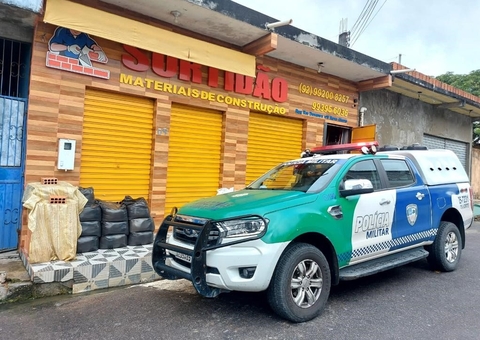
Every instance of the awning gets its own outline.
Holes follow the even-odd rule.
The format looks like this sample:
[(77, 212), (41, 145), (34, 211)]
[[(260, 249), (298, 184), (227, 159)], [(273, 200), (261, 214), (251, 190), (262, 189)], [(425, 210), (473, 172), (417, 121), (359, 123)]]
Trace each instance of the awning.
[(150, 25), (66, 0), (47, 0), (44, 21), (50, 24), (80, 31), (98, 37), (166, 55), (231, 72), (254, 77), (255, 73), (255, 56), (233, 50), (176, 33)]

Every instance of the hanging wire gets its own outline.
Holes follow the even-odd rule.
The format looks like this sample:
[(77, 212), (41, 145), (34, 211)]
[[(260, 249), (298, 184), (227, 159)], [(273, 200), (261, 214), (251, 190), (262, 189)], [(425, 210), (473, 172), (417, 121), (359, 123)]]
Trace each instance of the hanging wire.
[(367, 0), (367, 1), (359, 16), (352, 27), (351, 32), (351, 34), (353, 34), (357, 28), (358, 24), (362, 21), (366, 13), (367, 7), (368, 9), (369, 5), (373, 0)]
[[(371, 19), (361, 31), (357, 35), (354, 39), (351, 45), (352, 46), (358, 39), (363, 32), (364, 32), (371, 22), (372, 22), (379, 12), (383, 7), (388, 0), (384, 0), (384, 1), (380, 7), (375, 13)], [(378, 3), (378, 0), (377, 1)]]
[(359, 24), (352, 37), (352, 41), (356, 41), (361, 34), (368, 23), (369, 20), (375, 8), (378, 3), (378, 0), (373, 0), (368, 7), (366, 11), (365, 15), (363, 19)]

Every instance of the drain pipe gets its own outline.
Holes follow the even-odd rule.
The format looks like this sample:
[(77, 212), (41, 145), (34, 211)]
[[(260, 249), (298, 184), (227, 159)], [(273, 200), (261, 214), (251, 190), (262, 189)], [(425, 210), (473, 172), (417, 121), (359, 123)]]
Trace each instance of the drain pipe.
[(364, 115), (367, 110), (367, 108), (365, 107), (361, 107), (359, 111), (360, 112), (359, 119), (359, 126), (362, 127), (364, 126)]

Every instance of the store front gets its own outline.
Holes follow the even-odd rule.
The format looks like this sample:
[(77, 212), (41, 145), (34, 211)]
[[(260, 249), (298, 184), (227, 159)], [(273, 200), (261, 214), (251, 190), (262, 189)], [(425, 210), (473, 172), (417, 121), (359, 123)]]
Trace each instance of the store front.
[[(222, 187), (239, 189), (281, 161), (297, 157), (304, 148), (323, 144), (327, 122), (347, 130), (357, 125), (358, 117), (354, 102), (358, 97), (354, 83), (266, 57), (257, 57), (256, 78), (181, 60), (172, 56), (146, 51), (79, 32), (87, 43), (81, 49), (88, 53), (70, 54), (61, 52), (60, 38), (71, 33), (69, 29), (39, 23), (35, 37), (30, 98), (31, 105), (28, 116), (29, 132), (27, 138), (26, 183), (39, 181), (41, 177), (53, 177), (84, 187), (93, 187), (98, 200), (119, 201), (127, 195), (146, 198), (158, 223), (170, 209), (197, 198), (213, 195)], [(58, 169), (58, 138), (76, 140), (73, 170)]]
[[(48, 4), (77, 6), (78, 3), (53, 0), (47, 3), (46, 19), (37, 25), (33, 44), (26, 141), (25, 185), (38, 182), (43, 178), (54, 178), (72, 185), (94, 189), (95, 199), (105, 202), (120, 202), (127, 196), (145, 199), (156, 227), (171, 210), (195, 199), (215, 195), (220, 188), (239, 190), (278, 163), (298, 157), (305, 148), (351, 141), (358, 123), (359, 83), (258, 53), (249, 55), (237, 50), (215, 45), (213, 39), (177, 35), (180, 43), (191, 43), (194, 59), (179, 54), (179, 46), (161, 45), (159, 38), (130, 45), (120, 31), (115, 34), (118, 39), (106, 38), (107, 31), (114, 38), (111, 28), (93, 35), (95, 25), (85, 26), (86, 18), (94, 16), (99, 12), (80, 13), (74, 26), (53, 24), (69, 15), (52, 18)], [(119, 285), (122, 281), (113, 274), (130, 275), (126, 283), (137, 283), (140, 277), (132, 272), (140, 267), (145, 278), (152, 278), (148, 247), (135, 250), (142, 252), (138, 266), (131, 248), (125, 253), (111, 250), (120, 260), (111, 262), (104, 251), (85, 257), (81, 254), (68, 270), (58, 264), (44, 264), (33, 267), (31, 275), (44, 283), (58, 276), (63, 281), (74, 279), (74, 292)], [(22, 222), (21, 249), (28, 261), (29, 233), (26, 210)], [(78, 25), (81, 20), (87, 31), (80, 31)]]

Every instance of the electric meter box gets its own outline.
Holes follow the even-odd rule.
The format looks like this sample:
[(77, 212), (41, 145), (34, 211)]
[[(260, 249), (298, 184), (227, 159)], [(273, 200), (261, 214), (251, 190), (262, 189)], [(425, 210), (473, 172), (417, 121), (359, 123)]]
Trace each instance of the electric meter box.
[(58, 170), (74, 170), (75, 152), (76, 144), (76, 140), (63, 139), (59, 139), (58, 162), (57, 166)]

